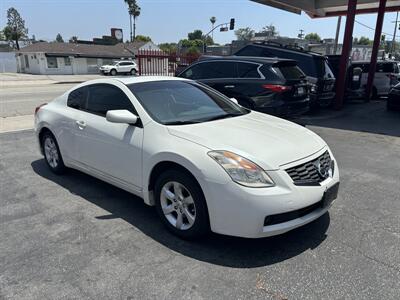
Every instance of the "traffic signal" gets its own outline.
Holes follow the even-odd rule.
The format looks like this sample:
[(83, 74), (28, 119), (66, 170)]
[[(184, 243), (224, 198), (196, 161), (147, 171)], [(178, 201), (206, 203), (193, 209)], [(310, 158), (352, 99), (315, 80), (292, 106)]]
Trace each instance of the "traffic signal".
[(399, 22), (398, 29), (399, 31), (400, 29), (400, 24)]
[(232, 30), (234, 29), (235, 23), (235, 19), (233, 18), (231, 18), (230, 23), (229, 29)]

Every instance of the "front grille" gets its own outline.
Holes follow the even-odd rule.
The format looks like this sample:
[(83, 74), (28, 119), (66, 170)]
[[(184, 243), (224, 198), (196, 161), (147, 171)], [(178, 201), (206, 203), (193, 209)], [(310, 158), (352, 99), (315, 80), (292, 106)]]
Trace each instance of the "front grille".
[(295, 185), (317, 185), (329, 177), (333, 175), (334, 167), (333, 161), (332, 161), (328, 151), (322, 154), (322, 155), (315, 159), (297, 166), (287, 169), (286, 171), (292, 179)]

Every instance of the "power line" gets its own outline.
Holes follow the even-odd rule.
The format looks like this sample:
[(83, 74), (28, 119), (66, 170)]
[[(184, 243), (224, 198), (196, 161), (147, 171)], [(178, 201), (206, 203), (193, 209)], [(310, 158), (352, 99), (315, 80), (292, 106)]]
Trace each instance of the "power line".
[[(371, 27), (356, 20), (355, 21), (356, 23), (369, 29), (375, 31), (375, 28)], [(385, 36), (389, 36), (393, 37), (394, 35), (389, 33), (383, 32), (381, 33), (387, 35)], [(400, 38), (400, 36), (395, 36), (396, 38)]]

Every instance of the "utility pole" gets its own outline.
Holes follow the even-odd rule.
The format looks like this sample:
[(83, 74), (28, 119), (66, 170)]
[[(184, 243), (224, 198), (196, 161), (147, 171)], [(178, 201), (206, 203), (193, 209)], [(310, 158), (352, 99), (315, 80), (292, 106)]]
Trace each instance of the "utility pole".
[(399, 19), (398, 21), (399, 13), (400, 12), (397, 12), (396, 19), (396, 21), (391, 22), (394, 23), (394, 32), (393, 37), (391, 50), (391, 54), (393, 55), (395, 51), (396, 35), (397, 28), (397, 24), (400, 23)]
[(336, 32), (334, 48), (333, 54), (336, 55), (338, 46), (339, 35), (340, 31), (341, 23), (342, 16), (339, 16), (338, 19)]

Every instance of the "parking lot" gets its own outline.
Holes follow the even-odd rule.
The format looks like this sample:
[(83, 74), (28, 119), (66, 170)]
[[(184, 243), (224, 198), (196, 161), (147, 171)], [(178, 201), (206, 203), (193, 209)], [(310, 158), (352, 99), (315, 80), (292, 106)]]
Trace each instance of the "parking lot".
[(192, 242), (181, 240), (167, 232), (162, 225), (154, 209), (143, 204), (141, 200), (115, 187), (76, 171), (69, 171), (65, 176), (56, 176), (49, 171), (38, 151), (33, 130), (0, 134), (0, 225), (0, 299), (174, 299), (178, 298), (197, 299), (244, 298), (276, 299), (398, 299), (400, 294), (400, 114), (396, 112), (386, 113), (384, 100), (367, 103), (348, 104), (343, 112), (331, 112), (305, 117), (301, 121), (327, 141), (337, 158), (341, 173), (341, 191), (330, 212), (312, 223), (281, 236), (256, 240), (241, 239), (213, 234), (203, 240)]

